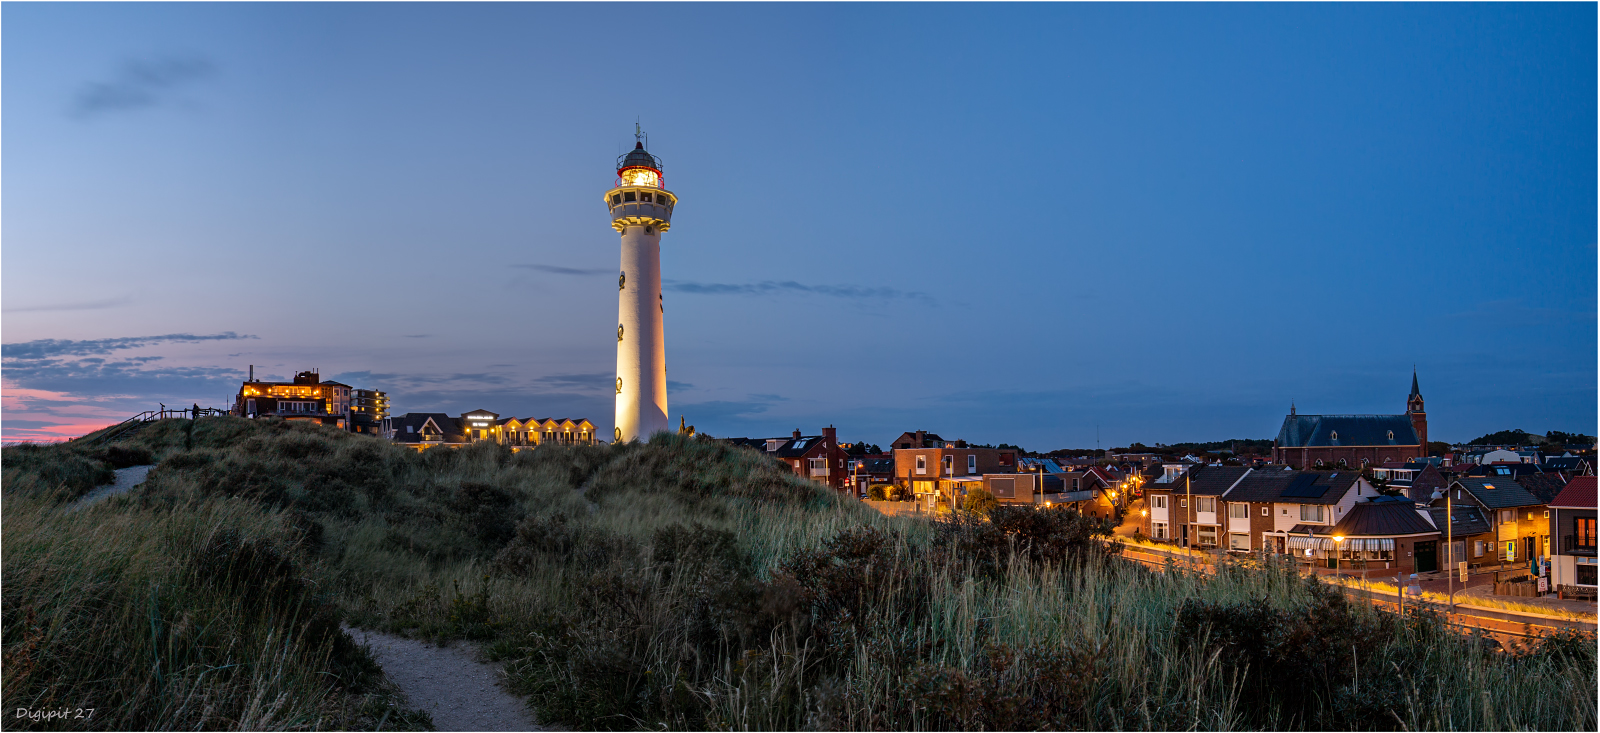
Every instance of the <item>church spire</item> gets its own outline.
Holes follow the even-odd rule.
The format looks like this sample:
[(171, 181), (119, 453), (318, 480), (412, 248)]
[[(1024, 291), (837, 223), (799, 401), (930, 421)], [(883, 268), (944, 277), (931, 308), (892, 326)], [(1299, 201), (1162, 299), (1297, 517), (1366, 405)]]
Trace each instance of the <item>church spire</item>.
[(1417, 373), (1414, 366), (1413, 375), (1413, 382), (1410, 395), (1414, 397), (1421, 397), (1418, 382)]

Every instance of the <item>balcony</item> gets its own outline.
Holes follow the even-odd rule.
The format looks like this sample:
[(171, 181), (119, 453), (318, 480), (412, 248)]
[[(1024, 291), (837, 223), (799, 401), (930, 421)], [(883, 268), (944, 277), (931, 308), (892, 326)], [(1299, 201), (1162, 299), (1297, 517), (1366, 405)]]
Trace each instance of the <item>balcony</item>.
[(1596, 540), (1594, 536), (1582, 537), (1574, 535), (1564, 535), (1561, 541), (1561, 553), (1566, 555), (1589, 556), (1596, 556)]

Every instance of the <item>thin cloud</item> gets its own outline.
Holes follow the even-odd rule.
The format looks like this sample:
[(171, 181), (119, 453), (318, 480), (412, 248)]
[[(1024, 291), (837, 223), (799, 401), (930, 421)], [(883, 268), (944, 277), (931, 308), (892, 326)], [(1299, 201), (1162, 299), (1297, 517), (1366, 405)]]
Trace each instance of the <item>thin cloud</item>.
[(609, 268), (601, 269), (591, 269), (575, 268), (537, 264), (514, 264), (510, 267), (522, 269), (529, 269), (550, 274), (573, 276), (589, 276), (608, 275), (615, 271)]
[(75, 117), (88, 118), (116, 112), (128, 111), (160, 105), (169, 100), (172, 91), (215, 74), (215, 64), (207, 58), (196, 56), (170, 56), (126, 61), (111, 80), (91, 82), (82, 88), (71, 103), (70, 112)]
[(125, 295), (118, 297), (93, 301), (47, 305), (41, 305), (3, 308), (3, 312), (8, 313), (58, 311), (95, 310), (118, 307), (130, 303), (132, 299), (131, 296)]
[(7, 360), (31, 360), (78, 356), (106, 355), (118, 350), (138, 348), (164, 343), (177, 342), (197, 342), (254, 339), (260, 338), (253, 335), (241, 335), (231, 331), (212, 335), (178, 334), (141, 337), (126, 337), (79, 341), (50, 339), (0, 344), (0, 356)]
[(791, 281), (766, 281), (744, 284), (703, 283), (677, 280), (664, 280), (664, 289), (675, 292), (708, 295), (765, 295), (785, 293), (799, 293), (851, 299), (900, 299), (917, 300), (929, 303), (935, 302), (932, 297), (918, 291), (905, 291), (890, 287), (868, 287), (853, 285), (809, 285)]

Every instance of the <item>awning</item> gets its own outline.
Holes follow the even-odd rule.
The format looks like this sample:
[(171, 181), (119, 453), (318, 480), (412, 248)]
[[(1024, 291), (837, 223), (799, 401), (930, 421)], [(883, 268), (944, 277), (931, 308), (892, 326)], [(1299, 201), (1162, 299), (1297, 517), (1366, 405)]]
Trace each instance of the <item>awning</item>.
[(1368, 538), (1364, 539), (1352, 538), (1344, 541), (1345, 548), (1354, 551), (1394, 551), (1394, 540), (1390, 538)]
[(1303, 535), (1289, 535), (1287, 538), (1287, 547), (1290, 549), (1300, 549), (1327, 550), (1332, 548), (1333, 542), (1331, 538), (1325, 537), (1310, 537)]

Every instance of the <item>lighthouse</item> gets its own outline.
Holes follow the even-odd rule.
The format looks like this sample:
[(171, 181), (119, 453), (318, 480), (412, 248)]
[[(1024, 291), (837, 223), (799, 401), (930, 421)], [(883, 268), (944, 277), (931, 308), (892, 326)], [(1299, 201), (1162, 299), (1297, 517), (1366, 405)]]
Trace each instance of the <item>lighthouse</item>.
[(618, 158), (615, 186), (605, 194), (614, 229), (621, 235), (621, 263), (618, 284), (617, 360), (614, 437), (618, 441), (647, 440), (654, 432), (669, 430), (666, 382), (664, 336), (664, 304), (661, 293), (660, 238), (668, 229), (677, 197), (663, 187), (661, 161), (646, 150), (642, 134), (636, 130), (636, 147)]

